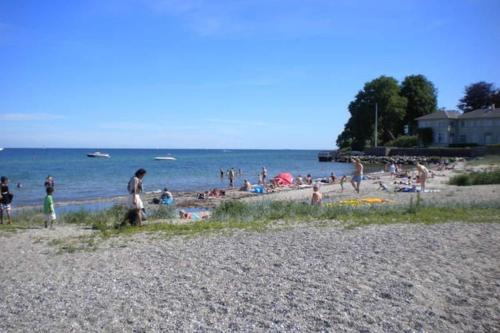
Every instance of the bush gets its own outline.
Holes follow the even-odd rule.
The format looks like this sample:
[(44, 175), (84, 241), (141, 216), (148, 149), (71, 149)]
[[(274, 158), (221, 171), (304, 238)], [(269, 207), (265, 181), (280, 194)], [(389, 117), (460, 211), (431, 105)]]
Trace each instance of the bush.
[(432, 144), (433, 140), (433, 129), (431, 128), (419, 128), (417, 134), (418, 132), (418, 137), (424, 146), (428, 146), (428, 145)]
[(397, 147), (408, 148), (417, 146), (418, 142), (417, 136), (400, 136), (394, 140), (390, 141), (385, 144), (386, 146)]
[(463, 186), (467, 186), (472, 185), (471, 176), (467, 174), (460, 174), (462, 175), (458, 175), (451, 178), (449, 182), (452, 185)]
[(449, 147), (454, 148), (458, 148), (475, 147), (479, 145), (476, 143), (453, 143), (455, 144), (450, 144)]
[(462, 186), (477, 185), (500, 184), (500, 170), (496, 170), (489, 172), (476, 172), (468, 174), (463, 174), (452, 177), (449, 182), (452, 185)]

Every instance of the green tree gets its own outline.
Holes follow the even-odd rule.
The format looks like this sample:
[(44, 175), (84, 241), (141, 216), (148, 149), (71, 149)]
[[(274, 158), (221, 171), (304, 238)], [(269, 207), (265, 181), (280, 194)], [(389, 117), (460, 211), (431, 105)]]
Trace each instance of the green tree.
[(403, 123), (407, 102), (406, 98), (400, 95), (400, 89), (397, 80), (391, 77), (382, 76), (365, 84), (363, 90), (359, 91), (354, 100), (350, 103), (348, 108), (351, 116), (345, 126), (344, 130), (337, 139), (337, 145), (341, 147), (345, 146), (349, 141), (352, 149), (358, 150), (362, 150), (368, 145), (373, 145), (374, 128), (375, 118), (375, 105), (378, 104), (378, 141), (380, 145), (390, 140), (394, 140), (399, 135), (403, 133)]
[(500, 92), (495, 87), (493, 83), (489, 83), (482, 81), (478, 82), (465, 87), (465, 93), (464, 97), (459, 100), (458, 108), (465, 112), (469, 112), (478, 109), (483, 109), (488, 107), (499, 99)]
[(415, 118), (431, 113), (436, 111), (437, 105), (437, 93), (434, 84), (422, 75), (410, 75), (405, 78), (401, 85), (401, 95), (405, 97), (408, 102), (404, 122), (405, 124), (409, 125), (409, 130), (410, 134), (416, 134), (417, 128), (417, 124)]

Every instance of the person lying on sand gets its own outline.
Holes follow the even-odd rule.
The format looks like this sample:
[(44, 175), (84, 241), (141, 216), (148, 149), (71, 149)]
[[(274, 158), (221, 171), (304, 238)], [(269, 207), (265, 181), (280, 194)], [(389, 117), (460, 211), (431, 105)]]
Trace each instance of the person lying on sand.
[(197, 198), (200, 200), (208, 199), (210, 197), (221, 197), (225, 196), (226, 192), (225, 190), (220, 190), (216, 188), (214, 188), (214, 189), (200, 193), (197, 194)]
[(210, 213), (209, 211), (205, 211), (195, 212), (191, 213), (184, 210), (180, 210), (179, 213), (179, 217), (182, 219), (195, 221), (208, 219), (210, 217)]
[(380, 190), (388, 192), (389, 190), (388, 191), (388, 186), (381, 181), (378, 182), (379, 186), (378, 190)]

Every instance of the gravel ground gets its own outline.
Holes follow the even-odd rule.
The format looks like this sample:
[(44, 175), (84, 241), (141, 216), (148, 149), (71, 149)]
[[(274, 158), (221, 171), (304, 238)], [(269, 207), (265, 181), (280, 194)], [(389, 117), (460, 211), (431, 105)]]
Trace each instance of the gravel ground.
[(163, 239), (156, 235), (139, 234), (129, 238), (111, 239), (96, 251), (58, 254), (55, 247), (48, 244), (52, 239), (66, 235), (84, 235), (90, 232), (74, 226), (59, 227), (55, 232), (34, 229), (15, 234), (0, 233), (0, 332), (43, 332), (100, 331), (129, 332), (158, 331), (241, 331), (428, 332), (500, 332), (500, 224), (474, 224), (452, 223), (436, 225), (378, 225), (346, 231), (333, 221), (325, 226), (300, 224), (285, 230), (276, 230), (263, 233), (237, 232), (229, 235), (219, 234), (188, 238), (178, 237)]

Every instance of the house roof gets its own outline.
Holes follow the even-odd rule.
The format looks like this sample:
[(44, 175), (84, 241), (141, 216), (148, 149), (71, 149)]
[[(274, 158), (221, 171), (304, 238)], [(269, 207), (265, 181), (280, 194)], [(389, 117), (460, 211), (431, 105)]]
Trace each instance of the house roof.
[(469, 112), (463, 114), (458, 118), (463, 119), (477, 119), (496, 118), (500, 118), (500, 108), (497, 108), (493, 109), (479, 109)]
[(431, 120), (450, 119), (458, 119), (461, 114), (460, 112), (456, 111), (438, 111), (419, 117), (415, 118), (415, 120)]

